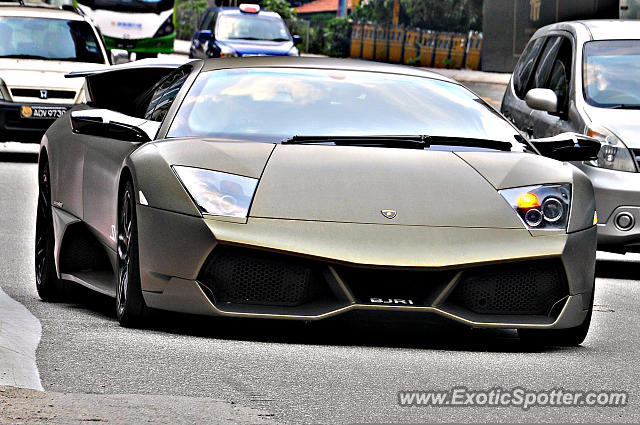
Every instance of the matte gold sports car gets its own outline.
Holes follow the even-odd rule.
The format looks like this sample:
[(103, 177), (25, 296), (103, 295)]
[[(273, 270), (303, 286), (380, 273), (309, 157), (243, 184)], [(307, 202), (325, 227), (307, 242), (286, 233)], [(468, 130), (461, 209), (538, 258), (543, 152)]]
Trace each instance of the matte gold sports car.
[(307, 58), (248, 58), (189, 62), (180, 66), (160, 63), (132, 64), (70, 76), (85, 77), (88, 104), (75, 108), (54, 123), (42, 140), (39, 162), (39, 197), (35, 256), (37, 288), (43, 300), (56, 299), (64, 279), (115, 297), (119, 322), (126, 326), (140, 325), (148, 308), (209, 315), (306, 320), (322, 319), (355, 310), (413, 312), (416, 321), (434, 314), (475, 327), (516, 328), (524, 338), (556, 344), (580, 344), (587, 334), (593, 302), (596, 231), (593, 190), (590, 181), (574, 166), (541, 156), (575, 160), (594, 158), (601, 146), (595, 140), (571, 134), (527, 142), (515, 128), (476, 95), (452, 80), (415, 68), (356, 61)]

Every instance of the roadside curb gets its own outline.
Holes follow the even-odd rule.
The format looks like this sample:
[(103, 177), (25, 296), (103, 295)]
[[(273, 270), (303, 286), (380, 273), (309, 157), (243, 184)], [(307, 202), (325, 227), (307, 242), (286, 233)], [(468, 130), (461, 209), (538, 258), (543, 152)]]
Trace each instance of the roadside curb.
[(24, 306), (10, 297), (0, 288), (0, 385), (5, 385), (43, 391), (36, 363), (36, 351), (41, 335), (41, 325), (37, 318), (30, 313)]
[(482, 83), (487, 84), (492, 84), (507, 85), (512, 75), (508, 73), (501, 73), (478, 71), (463, 69), (426, 68), (422, 68), (434, 72), (453, 79), (460, 82)]

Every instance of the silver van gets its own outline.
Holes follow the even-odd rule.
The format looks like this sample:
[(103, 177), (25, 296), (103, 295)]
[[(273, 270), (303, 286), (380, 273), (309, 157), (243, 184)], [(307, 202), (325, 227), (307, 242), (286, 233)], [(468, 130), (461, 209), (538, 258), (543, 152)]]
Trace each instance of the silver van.
[(640, 21), (593, 20), (588, 21), (556, 23), (539, 29), (526, 46), (515, 68), (501, 106), (501, 112), (522, 131), (535, 138), (549, 137), (564, 132), (577, 132), (597, 138), (603, 143), (597, 160), (575, 164), (591, 178), (595, 190), (598, 218), (598, 248), (616, 252), (640, 252)]

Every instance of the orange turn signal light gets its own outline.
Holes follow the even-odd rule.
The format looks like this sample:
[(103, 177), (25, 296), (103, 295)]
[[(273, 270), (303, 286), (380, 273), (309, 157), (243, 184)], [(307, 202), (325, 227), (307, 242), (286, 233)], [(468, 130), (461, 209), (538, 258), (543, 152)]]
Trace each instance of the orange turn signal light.
[(541, 206), (540, 205), (538, 198), (535, 194), (528, 193), (526, 194), (522, 194), (517, 197), (518, 208), (523, 209), (528, 209), (533, 208)]
[(594, 211), (593, 225), (597, 225), (598, 224), (598, 220), (597, 211)]

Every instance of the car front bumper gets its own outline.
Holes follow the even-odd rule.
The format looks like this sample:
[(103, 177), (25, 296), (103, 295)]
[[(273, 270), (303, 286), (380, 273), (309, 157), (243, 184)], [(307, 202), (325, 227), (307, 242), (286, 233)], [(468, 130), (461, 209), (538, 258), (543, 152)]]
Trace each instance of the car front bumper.
[[(579, 325), (586, 317), (594, 285), (596, 227), (575, 233), (534, 236), (524, 229), (441, 228), (424, 226), (392, 226), (343, 223), (330, 223), (250, 218), (246, 224), (182, 215), (138, 204), (140, 265), (143, 295), (148, 307), (194, 314), (301, 320), (318, 320), (355, 310), (389, 312), (412, 312), (426, 316), (434, 314), (472, 327), (517, 328), (567, 328)], [(526, 303), (531, 295), (545, 301), (546, 293), (535, 287), (538, 277), (524, 278), (518, 274), (523, 270), (544, 274), (558, 269), (559, 289), (541, 311), (531, 311), (532, 306), (523, 306), (524, 311), (518, 311), (519, 300)], [(267, 286), (259, 276), (290, 272), (299, 276), (317, 273), (308, 282), (320, 282), (317, 291), (298, 287), (293, 282), (283, 292)], [(220, 277), (228, 276), (234, 284), (221, 289)], [(224, 269), (229, 262), (236, 262), (232, 269)], [(220, 263), (224, 268), (211, 272)], [(250, 297), (246, 285), (253, 286)], [(298, 299), (292, 292), (305, 295)], [(259, 277), (252, 280), (246, 273)]]
[(33, 106), (56, 107), (62, 107), (68, 109), (74, 105), (45, 104), (39, 103), (17, 103), (0, 100), (0, 141), (13, 141), (33, 143), (39, 143), (42, 137), (46, 131), (56, 119), (44, 119), (22, 118), (20, 114), (20, 108), (24, 105)]
[(590, 179), (594, 188), (598, 218), (598, 249), (617, 252), (640, 252), (640, 173), (627, 172), (605, 169), (582, 164), (576, 164)]

